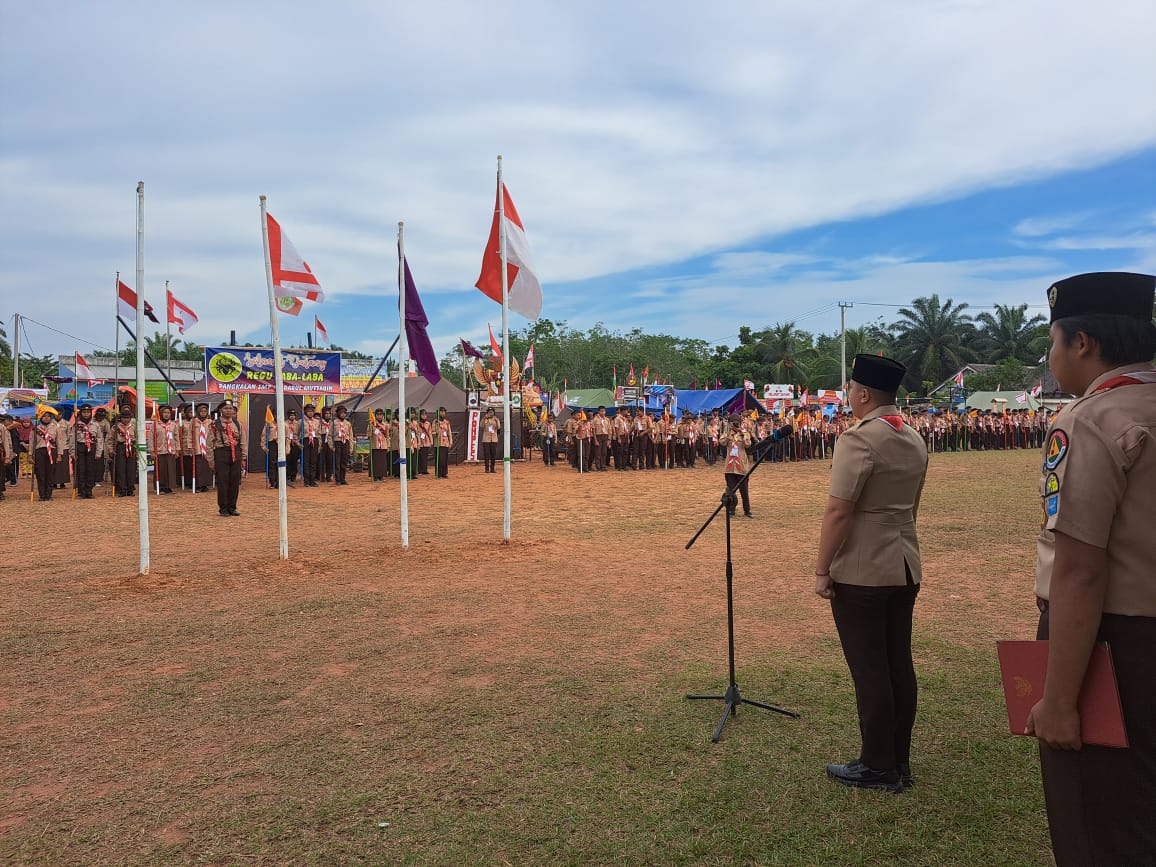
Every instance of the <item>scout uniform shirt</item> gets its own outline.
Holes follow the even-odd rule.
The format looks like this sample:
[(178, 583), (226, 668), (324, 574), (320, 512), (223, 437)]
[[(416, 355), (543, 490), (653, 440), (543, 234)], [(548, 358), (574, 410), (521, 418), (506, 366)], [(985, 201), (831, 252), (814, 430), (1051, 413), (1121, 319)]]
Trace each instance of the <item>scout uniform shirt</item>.
[(1147, 364), (1133, 364), (1108, 371), (1093, 381), (1084, 395), (1066, 406), (1054, 417), (1044, 445), (1040, 488), (1044, 521), (1037, 544), (1036, 596), (1048, 600), (1054, 553), (1054, 534), (1057, 530), (1076, 540), (1106, 550), (1108, 581), (1102, 612), (1130, 616), (1156, 617), (1156, 370)]
[(921, 581), (921, 563), (913, 513), (925, 480), (928, 458), (926, 446), (918, 433), (903, 423), (896, 407), (892, 405), (877, 408), (840, 436), (833, 460), (829, 492), (832, 497), (855, 502), (846, 538), (831, 563), (830, 572), (835, 582), (866, 586), (902, 586), (906, 584), (905, 562), (915, 583)]
[(436, 421), (434, 428), (433, 435), (434, 445), (440, 448), (448, 448), (452, 446), (452, 425), (448, 418), (444, 418)]
[(498, 418), (492, 415), (485, 415), (482, 420), (482, 442), (498, 443), (498, 433), (500, 429), (500, 424)]
[(750, 470), (751, 464), (748, 449), (752, 442), (751, 434), (741, 424), (728, 430), (721, 438), (725, 456), (724, 473), (744, 475)]
[[(101, 458), (104, 454), (105, 440), (103, 428), (97, 421), (90, 421), (86, 424), (78, 419), (68, 432), (68, 447), (73, 454), (78, 454), (81, 447), (95, 458)], [(7, 438), (7, 431), (3, 429), (4, 438)]]
[(126, 459), (135, 460), (136, 424), (136, 417), (132, 417), (126, 422), (118, 418), (113, 428), (113, 446), (112, 453), (122, 454)]
[(29, 444), (29, 453), (33, 454), (39, 449), (43, 448), (47, 450), (50, 463), (54, 463), (61, 447), (58, 442), (61, 427), (55, 421), (50, 421), (47, 425), (35, 424), (32, 428), (32, 432)]
[(235, 418), (228, 422), (222, 418), (213, 422), (209, 428), (208, 447), (210, 454), (219, 448), (226, 448), (231, 450), (233, 461), (243, 461), (247, 455), (247, 439), (244, 428)]
[(343, 442), (348, 443), (352, 443), (354, 436), (352, 423), (347, 419), (344, 420), (335, 418), (332, 423), (333, 439), (335, 444)]
[(153, 424), (152, 449), (154, 455), (178, 455), (180, 447), (178, 423), (172, 420), (165, 422), (157, 420)]

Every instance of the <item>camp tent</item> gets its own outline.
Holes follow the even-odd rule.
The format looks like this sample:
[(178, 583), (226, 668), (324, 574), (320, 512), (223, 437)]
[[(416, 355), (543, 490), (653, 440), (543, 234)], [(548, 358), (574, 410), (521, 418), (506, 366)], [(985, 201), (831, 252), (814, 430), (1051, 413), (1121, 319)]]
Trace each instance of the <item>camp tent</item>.
[[(465, 412), (467, 405), (467, 393), (444, 377), (436, 385), (432, 385), (422, 375), (406, 379), (406, 406), (426, 410), (431, 413), (443, 406), (449, 412)], [(381, 408), (398, 409), (399, 380), (395, 377), (385, 381), (362, 396), (350, 398), (334, 406), (344, 406), (352, 412), (355, 408), (359, 412)]]
[(591, 389), (567, 389), (566, 398), (567, 407), (574, 409), (579, 408), (596, 408), (600, 406), (605, 406), (609, 409), (615, 405), (614, 393), (611, 389), (597, 388)]
[(1040, 401), (1031, 396), (1029, 388), (1020, 390), (980, 391), (969, 393), (966, 399), (966, 405), (968, 409), (993, 410), (993, 400), (999, 401), (997, 408), (1001, 411), (1006, 408), (1007, 410), (1038, 409), (1041, 405)]

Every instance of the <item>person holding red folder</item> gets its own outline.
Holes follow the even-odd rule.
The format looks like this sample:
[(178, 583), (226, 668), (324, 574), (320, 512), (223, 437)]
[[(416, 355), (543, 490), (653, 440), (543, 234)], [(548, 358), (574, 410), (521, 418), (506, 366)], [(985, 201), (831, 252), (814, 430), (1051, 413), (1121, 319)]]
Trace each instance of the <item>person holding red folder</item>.
[[(1156, 325), (1152, 321), (1156, 276), (1126, 273), (1093, 273), (1066, 278), (1049, 287), (1051, 368), (1062, 390), (1080, 396), (1054, 417), (1045, 438), (1040, 489), (1043, 523), (1039, 536), (1036, 589), (1041, 615), (1037, 637), (1049, 640), (1047, 673), (1042, 697), (1029, 713), (1026, 730), (1039, 739), (1043, 785), (1054, 853), (1058, 865), (1156, 864), (1156, 647), (1156, 368)], [(1112, 655), (1129, 747), (1118, 749), (1083, 744), (1077, 703), (1095, 641), (1107, 641)]]
[(862, 747), (856, 760), (826, 766), (828, 777), (841, 785), (898, 792), (914, 784), (910, 764), (910, 746), (916, 711), (918, 687), (911, 654), (912, 617), (922, 575), (915, 521), (928, 465), (928, 452), (922, 437), (902, 419), (894, 398), (907, 369), (902, 364), (881, 356), (862, 354), (855, 356), (847, 399), (858, 424), (841, 435), (834, 453), (827, 508), (823, 519), (815, 576), (815, 593), (829, 600), (841, 645), (854, 683)]

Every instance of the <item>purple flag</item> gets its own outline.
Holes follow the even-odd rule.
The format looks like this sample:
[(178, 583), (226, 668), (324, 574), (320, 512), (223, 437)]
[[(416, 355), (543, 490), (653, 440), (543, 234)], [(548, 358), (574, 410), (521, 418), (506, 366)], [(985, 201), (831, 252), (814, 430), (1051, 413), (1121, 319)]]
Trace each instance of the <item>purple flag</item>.
[(405, 290), (405, 327), (410, 358), (415, 360), (419, 373), (432, 385), (436, 385), (441, 379), (440, 369), (426, 329), (429, 323), (420, 299), (407, 262), (403, 259)]
[(484, 360), (485, 356), (468, 341), (460, 338), (460, 341), (464, 355), (470, 357), (475, 357)]

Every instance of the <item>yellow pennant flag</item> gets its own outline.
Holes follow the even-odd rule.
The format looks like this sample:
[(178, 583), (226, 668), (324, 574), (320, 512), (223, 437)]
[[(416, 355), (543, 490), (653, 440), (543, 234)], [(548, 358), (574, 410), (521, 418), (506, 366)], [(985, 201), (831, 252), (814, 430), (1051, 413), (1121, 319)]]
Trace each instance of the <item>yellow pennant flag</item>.
[(266, 409), (265, 420), (267, 424), (275, 424), (275, 417), (272, 410), (271, 406), (267, 405)]

